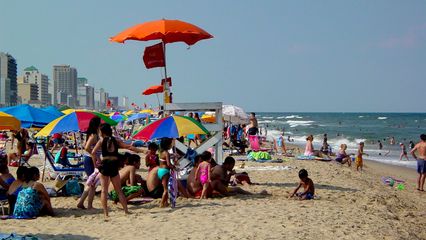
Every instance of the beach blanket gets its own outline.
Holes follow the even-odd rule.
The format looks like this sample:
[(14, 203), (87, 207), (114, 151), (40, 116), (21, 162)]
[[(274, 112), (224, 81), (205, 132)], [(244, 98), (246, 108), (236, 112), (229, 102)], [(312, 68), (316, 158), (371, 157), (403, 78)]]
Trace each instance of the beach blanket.
[(250, 152), (247, 156), (247, 159), (253, 161), (262, 159), (260, 160), (271, 160), (272, 158), (268, 152), (264, 152), (258, 151), (260, 152), (252, 152), (254, 151)]
[(385, 176), (381, 178), (382, 182), (387, 185), (392, 186), (396, 185), (394, 184), (405, 183), (405, 181), (400, 179), (395, 178), (390, 176)]
[(282, 159), (268, 160), (262, 159), (258, 159), (260, 160), (256, 160), (256, 162), (261, 163), (282, 163), (283, 161)]
[(244, 171), (280, 171), (293, 169), (289, 166), (248, 166), (243, 168)]
[(298, 160), (310, 160), (325, 161), (331, 161), (331, 159), (323, 158), (318, 157), (314, 156), (299, 155), (295, 158)]
[(19, 235), (14, 233), (8, 234), (0, 233), (0, 240), (36, 240), (40, 239), (36, 237), (31, 235)]

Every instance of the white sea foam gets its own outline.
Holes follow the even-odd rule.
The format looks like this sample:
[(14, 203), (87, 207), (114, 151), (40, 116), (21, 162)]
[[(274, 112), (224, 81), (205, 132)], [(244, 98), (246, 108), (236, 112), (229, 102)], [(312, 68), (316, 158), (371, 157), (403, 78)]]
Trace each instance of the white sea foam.
[(261, 118), (265, 119), (273, 119), (275, 117), (268, 116), (266, 116)]
[(296, 119), (300, 119), (304, 118), (298, 115), (290, 115), (285, 117), (287, 119), (291, 119), (298, 118)]
[(277, 117), (277, 119), (283, 119), (287, 117), (285, 116), (281, 116)]
[(351, 140), (343, 137), (341, 138), (329, 139), (328, 142), (335, 150), (339, 149), (341, 144), (346, 144), (348, 148), (348, 150), (353, 149), (357, 150), (358, 144), (361, 142), (363, 142), (367, 139), (359, 139)]
[(267, 123), (271, 123), (274, 121), (268, 120), (261, 120), (257, 122), (260, 124)]
[(360, 115), (362, 116), (358, 116), (358, 118), (364, 118), (364, 116)]
[(376, 119), (381, 120), (385, 120), (389, 117), (379, 117)]
[(290, 125), (291, 129), (292, 128), (299, 126), (311, 126), (314, 121), (307, 121), (293, 120), (289, 120), (285, 122)]

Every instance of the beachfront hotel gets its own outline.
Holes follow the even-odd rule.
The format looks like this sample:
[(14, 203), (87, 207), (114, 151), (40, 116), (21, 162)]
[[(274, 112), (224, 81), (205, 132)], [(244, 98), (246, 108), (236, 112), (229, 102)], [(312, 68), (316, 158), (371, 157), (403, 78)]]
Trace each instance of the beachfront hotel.
[[(34, 100), (34, 96), (29, 100), (36, 101), (40, 104), (45, 106), (50, 104), (51, 100), (50, 99), (48, 88), (49, 88), (49, 79), (47, 75), (40, 73), (38, 69), (33, 66), (31, 66), (24, 69), (23, 74), (17, 78), (18, 86), (18, 95), (22, 98), (21, 103), (32, 103), (23, 100), (24, 97), (19, 89), (34, 88), (33, 85), (37, 85), (37, 92)], [(28, 99), (26, 94), (25, 96), (27, 100)], [(33, 87), (27, 87), (31, 85)], [(36, 90), (32, 90), (33, 92)]]
[(15, 58), (8, 53), (0, 52), (0, 106), (12, 106), (17, 104), (17, 64)]
[(77, 106), (77, 69), (72, 67), (69, 65), (54, 65), (53, 68), (54, 95), (54, 104), (66, 104), (72, 107)]

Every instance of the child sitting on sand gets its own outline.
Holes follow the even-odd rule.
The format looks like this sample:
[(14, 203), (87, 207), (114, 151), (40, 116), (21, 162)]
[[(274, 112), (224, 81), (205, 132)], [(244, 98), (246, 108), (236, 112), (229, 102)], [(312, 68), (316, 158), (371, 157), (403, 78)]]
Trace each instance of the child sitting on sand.
[(350, 168), (351, 164), (351, 160), (350, 155), (349, 156), (346, 152), (347, 146), (346, 144), (341, 144), (340, 147), (340, 149), (336, 156), (335, 161), (339, 162), (339, 163), (343, 164), (347, 163)]
[(357, 172), (359, 170), (363, 171), (362, 170), (363, 166), (363, 160), (362, 156), (364, 155), (368, 156), (368, 154), (364, 153), (363, 149), (364, 147), (364, 142), (360, 142), (359, 145), (357, 156), (355, 161), (356, 165)]
[[(313, 181), (309, 178), (308, 179), (308, 174), (307, 170), (303, 169), (302, 168), (299, 172), (299, 177), (301, 181), (297, 187), (290, 196), (289, 198), (291, 198), (296, 195), (300, 200), (309, 200), (314, 199), (315, 189)], [(299, 187), (303, 187), (305, 191), (301, 192), (296, 192), (301, 188)]]

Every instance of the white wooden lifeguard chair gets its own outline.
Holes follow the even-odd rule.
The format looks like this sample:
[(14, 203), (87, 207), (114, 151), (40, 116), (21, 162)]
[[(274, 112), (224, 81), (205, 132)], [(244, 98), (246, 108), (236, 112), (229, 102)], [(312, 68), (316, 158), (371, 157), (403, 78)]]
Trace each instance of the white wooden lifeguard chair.
[[(215, 123), (203, 123), (203, 125), (210, 133), (210, 137), (194, 149), (198, 155), (210, 148), (214, 148), (214, 157), (215, 161), (219, 164), (223, 164), (223, 151), (222, 147), (223, 141), (223, 132), (222, 109), (222, 102), (211, 102), (209, 103), (168, 103), (164, 104), (164, 109), (165, 114), (169, 115), (176, 112), (215, 112)], [(189, 147), (182, 143), (176, 140), (175, 144), (176, 148), (185, 153), (186, 153)]]

